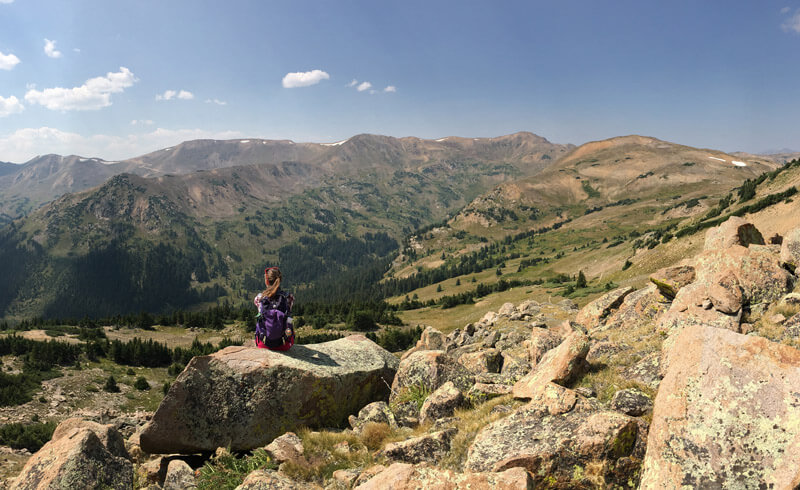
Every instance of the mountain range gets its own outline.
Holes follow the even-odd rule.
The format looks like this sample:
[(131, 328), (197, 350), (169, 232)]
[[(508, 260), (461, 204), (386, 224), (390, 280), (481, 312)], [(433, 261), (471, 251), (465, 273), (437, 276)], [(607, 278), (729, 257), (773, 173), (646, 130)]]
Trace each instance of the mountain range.
[[(303, 289), (305, 299), (378, 298), (376, 285), (384, 277), (404, 278), (447, 263), (491, 242), (564, 227), (550, 239), (549, 249), (564, 248), (559, 258), (553, 257), (548, 274), (578, 268), (589, 259), (586, 244), (610, 239), (615, 243), (694, 219), (710, 210), (745, 182), (782, 165), (771, 158), (694, 148), (643, 136), (627, 136), (575, 146), (554, 144), (530, 132), (492, 138), (443, 138), (436, 140), (359, 135), (338, 143), (320, 144), (261, 140), (191, 141), (122, 162), (51, 155), (35, 159), (0, 177), (0, 202), (9, 224), (0, 229), (0, 261), (9, 264), (6, 281), (0, 285), (0, 313), (7, 317), (109, 315), (143, 310), (155, 312), (190, 307), (226, 299), (239, 302), (261, 287), (260, 270), (266, 264), (280, 265), (295, 288)], [(614, 260), (591, 260), (587, 270), (600, 274), (624, 261), (629, 251), (602, 249)], [(544, 248), (531, 244), (524, 253), (543, 255)]]

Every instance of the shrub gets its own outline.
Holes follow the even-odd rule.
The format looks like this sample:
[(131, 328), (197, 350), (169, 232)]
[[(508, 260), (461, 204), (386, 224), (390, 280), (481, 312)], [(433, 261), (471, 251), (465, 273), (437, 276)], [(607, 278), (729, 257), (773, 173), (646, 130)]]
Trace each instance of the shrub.
[(120, 389), (117, 384), (116, 381), (113, 376), (109, 376), (107, 379), (103, 388), (104, 391), (111, 393), (116, 393), (120, 392)]
[(4, 445), (9, 446), (15, 449), (26, 449), (31, 452), (36, 452), (51, 438), (56, 426), (56, 422), (49, 422), (45, 423), (34, 423), (26, 425), (15, 423), (7, 424), (0, 426), (0, 445)]
[(141, 391), (145, 391), (150, 389), (150, 385), (144, 376), (139, 376), (135, 381), (133, 387)]
[(226, 451), (218, 457), (209, 461), (198, 471), (197, 484), (198, 490), (232, 490), (239, 486), (247, 475), (256, 469), (277, 469), (276, 465), (264, 449), (256, 449), (251, 455), (243, 458), (238, 458)]

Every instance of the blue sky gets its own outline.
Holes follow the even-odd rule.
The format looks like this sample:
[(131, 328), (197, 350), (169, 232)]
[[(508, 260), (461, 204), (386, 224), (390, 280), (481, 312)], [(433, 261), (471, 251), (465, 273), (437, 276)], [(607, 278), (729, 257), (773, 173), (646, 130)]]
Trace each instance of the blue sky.
[(501, 2), (367, 1), (75, 1), (0, 0), (0, 161), (23, 162), (39, 154), (57, 153), (116, 159), (132, 157), (195, 138), (260, 138), (333, 143), (359, 133), (436, 138), (453, 135), (479, 138), (529, 130), (554, 142), (575, 144), (627, 134), (642, 134), (693, 146), (757, 152), (800, 145), (800, 0), (768, 1), (505, 1)]

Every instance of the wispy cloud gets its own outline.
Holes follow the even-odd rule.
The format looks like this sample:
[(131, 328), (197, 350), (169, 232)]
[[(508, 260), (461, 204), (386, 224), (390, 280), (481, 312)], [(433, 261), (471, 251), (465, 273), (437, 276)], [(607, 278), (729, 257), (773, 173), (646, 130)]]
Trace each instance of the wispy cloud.
[(48, 57), (53, 58), (62, 58), (62, 53), (55, 48), (55, 41), (51, 40), (45, 38), (44, 52)]
[(153, 125), (154, 123), (154, 121), (150, 120), (137, 120), (135, 119), (131, 121), (131, 125)]
[(20, 63), (20, 59), (13, 54), (5, 54), (0, 51), (0, 69), (5, 70), (9, 70), (13, 69), (16, 65)]
[(345, 86), (348, 87), (353, 87), (357, 85), (358, 84), (358, 80), (357, 79), (353, 79)]
[(23, 104), (14, 96), (11, 96), (7, 98), (0, 96), (0, 117), (4, 117), (13, 114), (22, 112), (24, 108)]
[[(800, 34), (800, 9), (798, 9), (787, 19), (783, 22), (781, 26), (784, 31), (788, 32), (792, 31), (796, 33)], [(784, 14), (788, 14), (791, 10), (786, 10), (788, 7), (780, 11)]]
[(326, 80), (330, 78), (329, 74), (326, 72), (315, 68), (314, 70), (306, 72), (295, 72), (287, 73), (282, 80), (282, 84), (284, 88), (294, 88), (310, 86), (320, 83), (322, 80)]
[(0, 136), (0, 152), (4, 160), (21, 163), (29, 160), (37, 155), (51, 153), (66, 155), (71, 154), (103, 158), (109, 160), (117, 160), (130, 158), (175, 145), (183, 141), (198, 139), (234, 139), (243, 138), (242, 134), (236, 131), (217, 132), (200, 129), (168, 129), (158, 128), (145, 133), (116, 136), (98, 134), (87, 136), (48, 127), (20, 129), (10, 134)]
[(397, 90), (395, 86), (391, 85), (385, 87), (383, 91), (387, 93), (395, 93)]
[(781, 14), (785, 14), (791, 11), (791, 8), (787, 6), (785, 7), (783, 7), (780, 11)]
[(14, 0), (0, 0), (0, 4), (8, 4), (13, 3)]
[(363, 82), (357, 86), (357, 90), (360, 92), (366, 91), (372, 87), (372, 85), (370, 82), (364, 81), (366, 82)]
[(31, 103), (41, 105), (49, 109), (62, 111), (75, 110), (96, 110), (111, 105), (111, 94), (121, 92), (126, 88), (132, 86), (137, 80), (134, 75), (128, 68), (120, 67), (120, 72), (108, 72), (106, 76), (89, 79), (81, 87), (67, 88), (58, 87), (45, 89), (41, 91), (32, 89), (25, 94), (25, 100)]
[(180, 91), (172, 90), (167, 90), (162, 94), (157, 94), (155, 97), (156, 100), (170, 100), (174, 98), (185, 100), (190, 100), (194, 99), (194, 94), (188, 91), (184, 90), (178, 90)]
[(205, 103), (212, 103), (220, 106), (224, 106), (227, 105), (227, 102), (214, 98), (216, 99), (209, 99), (205, 100)]

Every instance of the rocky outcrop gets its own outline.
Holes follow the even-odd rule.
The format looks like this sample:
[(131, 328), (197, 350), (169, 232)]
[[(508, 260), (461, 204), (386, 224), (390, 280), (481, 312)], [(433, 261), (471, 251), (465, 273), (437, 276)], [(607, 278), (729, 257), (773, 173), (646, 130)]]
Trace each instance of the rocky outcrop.
[(312, 484), (304, 482), (297, 482), (285, 476), (278, 472), (263, 469), (251, 472), (235, 490), (303, 490), (322, 489), (319, 485)]
[(432, 488), (441, 489), (464, 490), (470, 489), (521, 490), (534, 488), (532, 480), (526, 471), (521, 468), (514, 468), (500, 472), (459, 473), (449, 470), (444, 470), (423, 466), (416, 466), (405, 463), (395, 463), (381, 471), (366, 482), (356, 487), (357, 490), (412, 490)]
[(564, 339), (558, 347), (547, 352), (533, 371), (518, 381), (513, 388), (514, 398), (531, 398), (535, 396), (542, 386), (550, 382), (565, 384), (579, 372), (583, 365), (590, 346), (589, 338), (584, 332), (575, 331)]
[(747, 247), (751, 244), (757, 244), (762, 245), (765, 243), (762, 235), (754, 225), (742, 217), (732, 216), (719, 226), (710, 229), (706, 232), (704, 250), (716, 250), (728, 248), (736, 245), (740, 246)]
[(603, 319), (605, 319), (612, 311), (620, 306), (627, 295), (633, 292), (633, 288), (627, 287), (623, 287), (612, 291), (589, 303), (577, 314), (575, 321), (590, 330), (599, 326)]
[[(121, 450), (117, 443), (122, 440), (119, 434), (113, 435), (108, 432), (108, 427), (89, 422), (84, 426), (75, 419), (70, 419), (66, 425), (54, 433), (54, 437), (30, 458), (19, 475), (11, 483), (10, 488), (21, 490), (31, 490), (43, 488), (121, 489), (133, 488), (133, 467), (131, 462), (125, 458), (114, 454)], [(110, 448), (106, 447), (94, 431), (98, 429), (110, 444)]]
[(469, 471), (501, 471), (516, 467), (524, 468), (534, 477), (537, 484), (544, 484), (548, 478), (563, 484), (571, 482), (576, 486), (580, 482), (573, 482), (577, 467), (583, 469), (591, 462), (601, 462), (608, 473), (604, 476), (608, 484), (627, 482), (632, 475), (618, 476), (622, 481), (614, 481), (613, 471), (618, 459), (628, 456), (632, 452), (637, 438), (638, 426), (635, 419), (616, 412), (602, 411), (573, 411), (558, 415), (551, 415), (539, 408), (530, 404), (503, 419), (488, 425), (479, 432), (469, 450), (465, 466)]
[(394, 416), (387, 403), (383, 401), (379, 401), (368, 404), (359, 411), (357, 416), (349, 416), (349, 422), (354, 432), (359, 434), (368, 423), (379, 423), (386, 424), (392, 428), (397, 428), (398, 426)]
[(652, 274), (649, 279), (666, 298), (673, 299), (681, 288), (691, 283), (695, 280), (695, 268), (690, 265), (680, 265), (663, 268)]
[(797, 228), (788, 233), (784, 238), (781, 244), (780, 258), (780, 262), (793, 271), (796, 271), (798, 265), (800, 265), (800, 228)]
[(450, 380), (457, 388), (463, 392), (468, 390), (474, 382), (474, 375), (442, 350), (416, 352), (401, 361), (391, 387), (392, 392), (390, 402), (394, 402), (397, 398), (401, 396), (404, 390), (414, 387), (421, 387), (432, 392)]
[(705, 326), (690, 326), (678, 333), (666, 353), (669, 367), (656, 395), (642, 475), (642, 488), (677, 488), (681, 486), (696, 488), (795, 488), (800, 480), (800, 398), (797, 388), (800, 384), (800, 351), (759, 338)]
[(420, 423), (433, 422), (441, 418), (452, 416), (456, 409), (466, 404), (463, 394), (452, 382), (448, 381), (427, 397), (420, 410)]
[(408, 463), (417, 463), (426, 462), (436, 464), (449, 452), (452, 439), (456, 432), (456, 429), (446, 429), (398, 442), (387, 444), (382, 453), (388, 460), (400, 461)]
[(208, 356), (195, 357), (175, 381), (150, 422), (144, 428), (140, 437), (142, 449), (150, 453), (212, 451), (218, 447), (229, 447), (234, 450), (247, 450), (263, 446), (279, 435), (301, 426), (314, 427), (337, 426), (368, 403), (388, 397), (388, 384), (396, 372), (398, 361), (394, 356), (363, 336), (353, 335), (336, 341), (309, 345), (297, 345), (285, 353), (246, 347), (229, 347)]
[(194, 477), (194, 473), (190, 466), (185, 462), (179, 459), (176, 459), (169, 462), (163, 486), (163, 490), (187, 490), (196, 489), (197, 485)]

